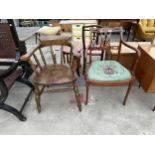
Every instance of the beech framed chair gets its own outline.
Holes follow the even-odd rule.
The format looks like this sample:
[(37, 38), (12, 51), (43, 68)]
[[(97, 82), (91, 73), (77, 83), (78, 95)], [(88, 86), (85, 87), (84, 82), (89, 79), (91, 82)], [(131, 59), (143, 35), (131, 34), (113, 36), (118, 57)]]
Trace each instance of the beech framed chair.
[[(35, 88), (35, 98), (38, 112), (40, 113), (41, 111), (41, 96), (45, 88), (51, 87), (54, 86), (60, 86), (63, 84), (67, 84), (71, 83), (72, 84), (79, 111), (83, 110), (82, 109), (81, 107), (80, 96), (78, 86), (76, 82), (77, 80), (76, 69), (77, 71), (77, 63), (80, 55), (75, 55), (77, 54), (73, 53), (73, 49), (72, 45), (69, 41), (65, 40), (53, 39), (45, 40), (47, 39), (42, 39), (34, 49), (21, 57), (21, 61), (26, 61), (30, 63), (34, 71), (33, 81)], [(62, 53), (64, 48), (68, 48), (70, 51), (71, 55), (70, 60), (65, 63)], [(57, 53), (60, 52), (59, 59), (57, 55)], [(50, 56), (50, 57), (47, 56), (51, 55)]]
[[(117, 27), (113, 28), (105, 27), (107, 28), (99, 28), (93, 29), (89, 32), (92, 33), (89, 38), (91, 39), (89, 47), (90, 52), (89, 57), (89, 59), (86, 58), (88, 57), (86, 53), (84, 58), (86, 62), (87, 62), (88, 59), (88, 63), (86, 63), (85, 67), (85, 71), (84, 76), (85, 74), (86, 90), (86, 99), (85, 103), (87, 106), (88, 102), (90, 86), (92, 85), (101, 86), (117, 86), (128, 85), (128, 88), (126, 94), (124, 98), (123, 105), (125, 105), (130, 91), (132, 86), (135, 79), (134, 71), (140, 55), (140, 52), (135, 48), (129, 45), (125, 42), (124, 43), (123, 35), (123, 31), (121, 27)], [(99, 60), (93, 61), (92, 54), (94, 49), (94, 45), (93, 40), (94, 33), (95, 33), (102, 36), (102, 39), (100, 44), (98, 48), (102, 52), (108, 53), (109, 52), (113, 49), (117, 49), (118, 50), (117, 61), (111, 60)], [(131, 72), (125, 68), (122, 64), (119, 63), (119, 60), (123, 45), (124, 46), (135, 52), (135, 58), (133, 62)], [(112, 46), (111, 43), (111, 35), (116, 32), (120, 34), (120, 38), (119, 45), (117, 46)]]

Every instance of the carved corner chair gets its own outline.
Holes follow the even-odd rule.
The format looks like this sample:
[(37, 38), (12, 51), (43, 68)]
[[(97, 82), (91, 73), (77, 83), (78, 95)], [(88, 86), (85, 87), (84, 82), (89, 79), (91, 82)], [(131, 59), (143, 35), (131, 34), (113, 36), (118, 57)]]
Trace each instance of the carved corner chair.
[[(22, 113), (26, 104), (27, 103), (34, 88), (30, 81), (28, 81), (25, 77), (26, 72), (25, 65), (19, 60), (20, 58), (20, 52), (18, 48), (16, 46), (13, 38), (11, 32), (9, 24), (0, 24), (0, 109), (6, 110), (7, 111), (13, 114), (18, 117), (21, 121), (25, 121), (27, 119), (26, 118)], [(26, 86), (30, 87), (30, 90), (27, 96), (26, 97), (24, 102), (20, 110), (19, 110), (14, 107), (10, 105), (6, 104), (6, 100), (9, 94), (9, 92), (12, 87), (16, 81), (18, 81), (22, 83), (28, 85)]]
[[(67, 84), (71, 83), (72, 84), (79, 111), (82, 111), (81, 107), (80, 96), (77, 83), (76, 84), (77, 77), (76, 73), (77, 67), (77, 62), (79, 59), (80, 55), (76, 54), (73, 53), (73, 49), (72, 45), (69, 41), (65, 40), (48, 40), (44, 39), (46, 40), (41, 40), (37, 46), (31, 51), (21, 57), (22, 62), (23, 61), (28, 61), (31, 65), (34, 70), (33, 81), (35, 88), (35, 97), (37, 109), (40, 114), (41, 110), (41, 94), (43, 93), (44, 89), (49, 87), (52, 86), (60, 86), (63, 84)], [(71, 55), (69, 63), (64, 62), (62, 53), (64, 49), (68, 48), (70, 51)], [(61, 89), (53, 88), (55, 89), (54, 91), (60, 90)], [(58, 60), (58, 58), (57, 54), (60, 56)], [(49, 57), (48, 57), (50, 54), (50, 60)], [(60, 51), (60, 55), (58, 54)]]
[[(128, 87), (123, 103), (124, 106), (125, 104), (132, 86), (135, 79), (134, 71), (140, 55), (139, 51), (135, 48), (127, 44), (123, 39), (123, 31), (121, 27), (112, 28), (106, 27), (108, 28), (100, 28), (92, 29), (90, 32), (90, 44), (88, 49), (90, 50), (89, 53), (89, 57), (87, 60), (87, 53), (84, 53), (85, 59), (85, 72), (84, 72), (86, 84), (86, 99), (85, 103), (87, 106), (88, 102), (90, 86), (92, 85), (101, 86), (117, 86), (128, 85)], [(98, 47), (98, 50), (102, 50), (100, 51), (105, 54), (110, 53), (111, 50), (117, 50), (118, 52), (117, 61), (111, 60), (97, 60), (93, 61), (92, 56), (93, 50), (96, 50), (96, 39), (95, 41), (97, 35), (101, 35), (101, 41)], [(124, 67), (119, 61), (120, 55), (122, 51), (123, 46), (132, 50), (135, 52), (135, 58), (133, 62), (131, 72)], [(119, 46), (112, 46), (110, 38), (113, 33), (119, 33), (120, 37)]]

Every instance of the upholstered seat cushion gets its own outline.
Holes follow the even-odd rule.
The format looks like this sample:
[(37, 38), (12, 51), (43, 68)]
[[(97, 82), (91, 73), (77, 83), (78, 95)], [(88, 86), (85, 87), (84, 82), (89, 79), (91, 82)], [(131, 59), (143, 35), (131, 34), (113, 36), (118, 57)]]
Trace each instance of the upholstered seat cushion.
[(116, 61), (106, 60), (108, 61), (94, 61), (89, 69), (88, 74), (88, 78), (89, 80), (102, 81), (116, 81), (127, 80), (131, 79), (131, 75), (129, 71), (118, 62)]
[(59, 33), (61, 29), (60, 26), (54, 27), (45, 26), (41, 28), (38, 30), (39, 35), (40, 34), (47, 35), (54, 35), (58, 34), (58, 31)]

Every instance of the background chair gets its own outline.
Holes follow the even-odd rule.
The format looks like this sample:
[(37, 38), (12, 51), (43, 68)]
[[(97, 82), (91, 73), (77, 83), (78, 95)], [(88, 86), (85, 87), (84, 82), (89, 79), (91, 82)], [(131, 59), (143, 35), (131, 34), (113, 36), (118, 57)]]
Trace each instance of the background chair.
[[(0, 24), (0, 109), (6, 110), (7, 111), (13, 114), (18, 117), (21, 121), (25, 121), (26, 119), (26, 118), (22, 113), (27, 102), (28, 101), (33, 90), (33, 86), (25, 77), (26, 71), (25, 67), (27, 67), (19, 60), (21, 52), (20, 53), (19, 48), (17, 48), (12, 35), (9, 24), (5, 23), (4, 24)], [(13, 85), (16, 81), (22, 82), (23, 83), (30, 87), (30, 90), (27, 96), (26, 97), (24, 102), (20, 110), (18, 110), (10, 105), (6, 104), (5, 102), (9, 94), (9, 91)]]
[[(79, 56), (74, 54), (73, 56), (73, 48), (71, 44), (71, 43), (66, 40), (55, 40), (49, 39), (51, 40), (46, 40), (47, 38), (44, 40), (43, 38), (40, 42), (32, 51), (21, 57), (22, 62), (23, 61), (27, 61), (31, 64), (33, 69), (34, 69), (35, 73), (33, 77), (33, 82), (35, 86), (35, 96), (37, 107), (38, 112), (41, 112), (41, 106), (40, 102), (41, 98), (41, 95), (46, 87), (58, 85), (56, 86), (59, 86), (63, 84), (67, 84), (71, 83), (72, 84), (76, 99), (78, 108), (80, 112), (81, 110), (80, 96), (79, 93), (78, 86), (76, 83), (77, 78), (76, 73), (78, 57)], [(64, 61), (63, 59), (62, 52), (64, 48), (69, 48), (71, 55), (70, 59), (69, 64)]]
[[(32, 36), (29, 36), (22, 40), (19, 39), (13, 19), (6, 19), (4, 23), (0, 23), (0, 47), (1, 45), (0, 52), (0, 65), (13, 65), (11, 64), (15, 62), (14, 61), (16, 56), (18, 57), (24, 54), (26, 54), (27, 49), (26, 46), (26, 41)], [(22, 62), (21, 65), (23, 67), (25, 74), (24, 72), (24, 77), (27, 79), (31, 76), (32, 72), (33, 72), (30, 65), (26, 62)]]
[[(22, 113), (26, 104), (28, 101), (33, 91), (33, 85), (28, 80), (23, 77), (24, 73), (24, 71), (21, 67), (19, 62), (15, 62), (17, 63), (13, 63), (8, 69), (4, 70), (1, 69), (0, 72), (0, 109), (6, 110), (7, 111), (13, 114), (18, 117), (21, 121), (25, 121), (26, 119), (26, 118)], [(24, 101), (23, 105), (22, 105), (20, 110), (18, 110), (10, 105), (6, 104), (5, 102), (9, 94), (9, 90), (11, 89), (13, 85), (16, 81), (18, 81), (22, 83), (28, 85), (26, 86), (30, 87), (30, 90)]]
[[(105, 52), (103, 53), (108, 53), (113, 49), (118, 49), (118, 52), (117, 61), (111, 60), (99, 60), (93, 61), (92, 56), (92, 55), (94, 48), (93, 39), (92, 35), (90, 35), (90, 39), (91, 39), (89, 47), (90, 53), (87, 65), (85, 65), (85, 70), (86, 90), (86, 101), (85, 103), (87, 106), (88, 102), (90, 85), (105, 86), (119, 86), (128, 84), (128, 89), (124, 99), (123, 104), (124, 106), (126, 103), (126, 101), (130, 91), (135, 78), (134, 72), (139, 56), (140, 55), (138, 50), (124, 42), (123, 37), (122, 28), (118, 27), (119, 28), (110, 28), (106, 27), (108, 28), (99, 28), (93, 29), (90, 31), (94, 34), (95, 33), (100, 35), (101, 37), (101, 42), (98, 48), (100, 50)], [(135, 52), (135, 59), (132, 66), (132, 71), (130, 72), (122, 65), (119, 62), (120, 54), (123, 46), (125, 46), (129, 48)], [(119, 45), (118, 47), (114, 46), (111, 45), (110, 39), (112, 34), (118, 32), (120, 33), (120, 38)], [(85, 55), (85, 59), (87, 63), (87, 55)]]

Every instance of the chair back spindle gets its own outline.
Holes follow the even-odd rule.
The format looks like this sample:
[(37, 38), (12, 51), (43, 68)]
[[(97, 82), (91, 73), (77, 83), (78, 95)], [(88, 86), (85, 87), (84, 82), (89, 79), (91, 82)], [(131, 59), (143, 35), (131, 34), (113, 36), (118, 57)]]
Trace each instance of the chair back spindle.
[(47, 66), (46, 60), (44, 56), (43, 51), (40, 49), (39, 49), (42, 60), (45, 66)]

